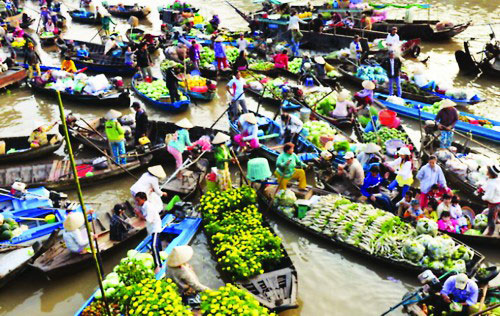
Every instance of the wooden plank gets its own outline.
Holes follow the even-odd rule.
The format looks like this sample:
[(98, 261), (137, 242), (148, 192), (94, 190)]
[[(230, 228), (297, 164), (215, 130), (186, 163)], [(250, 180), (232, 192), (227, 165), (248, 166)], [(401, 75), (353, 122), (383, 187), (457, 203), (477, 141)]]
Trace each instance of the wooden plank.
[(54, 181), (54, 176), (56, 169), (57, 171), (58, 160), (54, 160), (51, 167), (47, 181), (48, 180), (50, 182)]
[(54, 171), (53, 180), (51, 181), (55, 181), (59, 180), (60, 175), (61, 175), (62, 162), (63, 161), (59, 160), (57, 162), (56, 170)]

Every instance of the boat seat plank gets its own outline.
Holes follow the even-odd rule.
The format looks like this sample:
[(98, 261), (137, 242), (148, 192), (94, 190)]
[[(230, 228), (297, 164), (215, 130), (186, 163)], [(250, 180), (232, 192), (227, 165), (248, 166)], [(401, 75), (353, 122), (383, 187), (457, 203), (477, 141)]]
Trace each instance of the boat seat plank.
[(57, 171), (58, 160), (54, 160), (51, 166), (51, 168), (49, 172), (48, 181), (51, 182), (49, 181), (54, 181), (54, 176), (56, 169)]

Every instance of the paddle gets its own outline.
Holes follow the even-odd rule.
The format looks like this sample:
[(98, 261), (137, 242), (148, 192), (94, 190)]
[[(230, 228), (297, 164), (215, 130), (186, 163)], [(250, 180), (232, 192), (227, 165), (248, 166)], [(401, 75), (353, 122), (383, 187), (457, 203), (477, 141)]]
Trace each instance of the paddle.
[(107, 140), (107, 138), (106, 138), (98, 131), (84, 119), (83, 118), (79, 118), (89, 127), (90, 127), (93, 132), (94, 132), (104, 140)]
[[(217, 119), (209, 128), (210, 129), (212, 129), (217, 123), (224, 115), (229, 109), (231, 107), (227, 107), (226, 109)], [(240, 98), (244, 93), (243, 91), (234, 101), (230, 101), (233, 102), (238, 101)]]
[[(104, 274), (102, 264), (102, 259), (100, 251), (99, 244), (97, 238), (94, 238), (95, 245), (96, 249), (96, 254), (98, 258), (98, 262), (100, 266), (101, 276), (104, 277)], [(92, 225), (92, 229), (95, 235), (96, 234), (97, 234), (94, 221), (93, 220), (91, 221)], [(101, 232), (101, 234), (103, 233), (105, 232)], [(97, 235), (96, 237), (98, 237)]]
[(231, 154), (232, 154), (234, 159), (235, 159), (237, 165), (247, 185), (249, 185), (249, 182), (242, 168), (238, 158), (235, 153), (233, 149), (234, 148), (230, 148)]

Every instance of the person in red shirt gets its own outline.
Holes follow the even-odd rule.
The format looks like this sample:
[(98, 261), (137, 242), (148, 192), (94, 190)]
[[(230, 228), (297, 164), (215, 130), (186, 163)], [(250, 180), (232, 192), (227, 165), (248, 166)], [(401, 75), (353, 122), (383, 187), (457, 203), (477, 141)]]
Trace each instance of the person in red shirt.
[(279, 53), (274, 56), (274, 57), (275, 68), (280, 68), (288, 70), (288, 60), (289, 62), (288, 53), (286, 49)]

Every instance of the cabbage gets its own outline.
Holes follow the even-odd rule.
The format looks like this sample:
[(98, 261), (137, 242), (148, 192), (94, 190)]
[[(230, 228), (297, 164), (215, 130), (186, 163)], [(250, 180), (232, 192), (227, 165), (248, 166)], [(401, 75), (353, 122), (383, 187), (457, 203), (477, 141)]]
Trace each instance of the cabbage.
[(423, 234), (422, 235), (418, 235), (416, 238), (416, 240), (422, 244), (423, 246), (427, 247), (429, 241), (433, 240), (433, 237), (431, 235)]
[(473, 235), (478, 236), (482, 235), (481, 231), (480, 231), (476, 229), (470, 229), (468, 230), (463, 234), (468, 235)]
[(138, 251), (132, 249), (127, 252), (127, 257), (131, 258), (138, 254)]
[(293, 206), (295, 203), (297, 199), (293, 191), (287, 189), (285, 190), (280, 190), (276, 196), (276, 201), (278, 205), (283, 206)]
[(465, 261), (469, 261), (473, 258), (474, 254), (472, 250), (470, 248), (463, 245), (458, 245), (460, 246), (456, 246), (452, 255), (452, 259), (456, 260), (461, 259), (462, 259)]
[(483, 214), (479, 214), (475, 217), (474, 222), (474, 228), (480, 231), (484, 231), (484, 230), (487, 226), (488, 221), (487, 216), (488, 215)]
[(466, 264), (464, 260), (460, 259), (455, 261), (454, 262), (454, 263), (450, 270), (453, 270), (458, 272), (459, 273), (465, 273), (466, 271)]
[(430, 240), (427, 246), (428, 253), (431, 258), (435, 260), (439, 260), (444, 258), (446, 255), (446, 245), (443, 244), (441, 239), (435, 238), (432, 240)]
[(437, 260), (435, 261), (430, 262), (429, 267), (430, 268), (434, 270), (443, 270), (444, 268), (444, 263), (440, 261)]
[(403, 257), (407, 259), (414, 262), (418, 262), (424, 255), (425, 251), (425, 247), (415, 239), (409, 239), (404, 242), (403, 247)]
[(455, 247), (455, 243), (453, 239), (448, 235), (441, 235), (435, 238), (435, 239), (439, 240), (439, 241), (443, 246), (445, 253), (445, 257), (451, 257), (453, 253)]
[(100, 289), (98, 289), (95, 293), (94, 295), (95, 299), (99, 300), (100, 299), (102, 298), (102, 293)]
[(423, 218), (417, 221), (416, 230), (418, 234), (428, 234), (433, 236), (437, 236), (438, 227), (437, 223), (434, 221), (430, 219), (426, 218)]
[(107, 289), (106, 288), (105, 293), (107, 298), (110, 298), (115, 294), (116, 290), (115, 288), (111, 287)]

